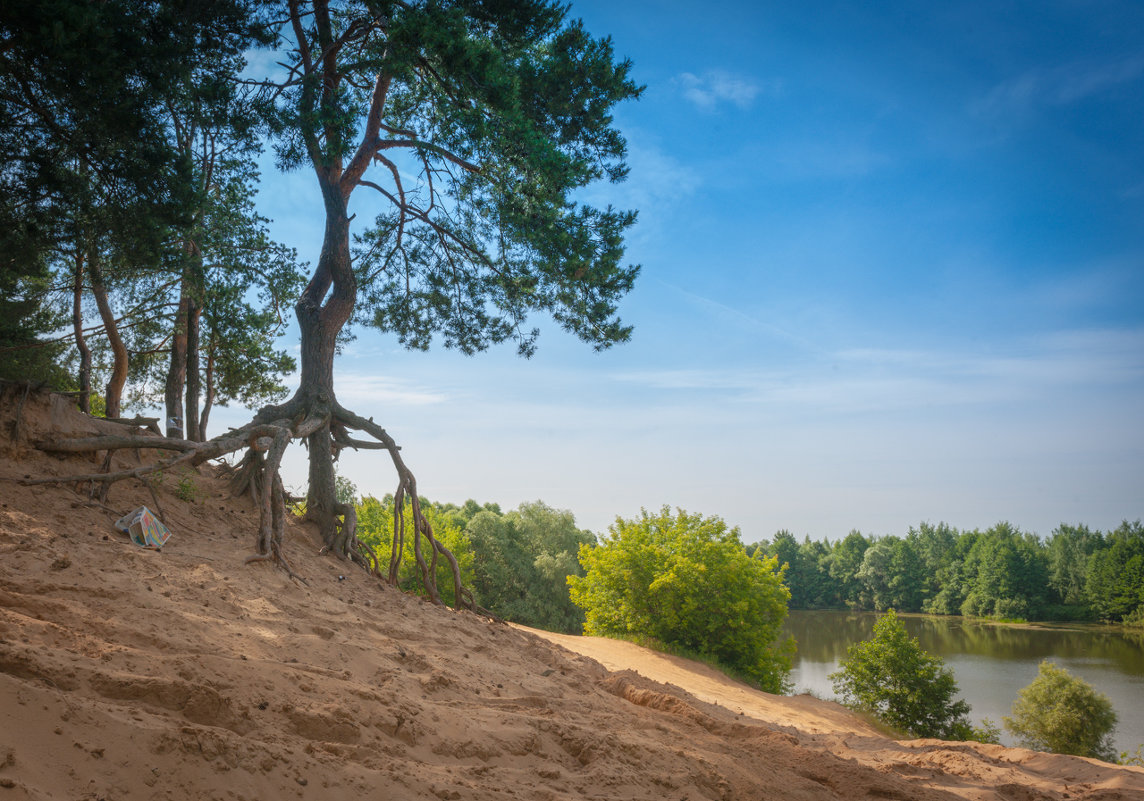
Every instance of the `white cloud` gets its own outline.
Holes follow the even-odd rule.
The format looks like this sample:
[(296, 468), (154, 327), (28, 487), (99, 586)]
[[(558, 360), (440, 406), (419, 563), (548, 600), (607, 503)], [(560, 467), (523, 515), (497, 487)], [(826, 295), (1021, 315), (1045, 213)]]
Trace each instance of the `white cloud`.
[(422, 406), (442, 403), (450, 399), (444, 391), (433, 389), (396, 379), (358, 372), (339, 371), (335, 378), (335, 388), (340, 402), (346, 406), (356, 406), (373, 408), (380, 404), (406, 406)]
[(998, 84), (970, 104), (970, 112), (980, 116), (1007, 116), (1026, 113), (1037, 107), (1070, 105), (1109, 90), (1121, 84), (1135, 81), (1144, 76), (1144, 56), (1135, 56), (1104, 63), (1075, 63), (1053, 67), (1034, 69)]
[(1067, 331), (1010, 344), (1005, 352), (987, 354), (939, 350), (856, 348), (836, 350), (800, 367), (782, 371), (742, 369), (689, 369), (634, 371), (612, 374), (613, 379), (659, 393), (661, 402), (672, 403), (672, 393), (711, 392), (740, 407), (767, 407), (771, 413), (802, 418), (811, 413), (841, 416), (896, 413), (901, 411), (960, 407), (981, 408), (996, 404), (1050, 406), (1073, 394), (1089, 395), (1115, 388), (1138, 387), (1144, 384), (1144, 330), (1098, 330), (1094, 331)]
[(625, 205), (642, 210), (655, 207), (678, 203), (694, 192), (701, 182), (700, 174), (691, 167), (685, 165), (656, 146), (643, 141), (631, 141), (627, 161), (631, 171), (627, 180), (623, 184), (609, 186), (606, 190), (614, 199), (609, 202), (623, 207), (623, 200), (630, 201)]
[(627, 240), (629, 246), (646, 241), (659, 242), (663, 236), (662, 225), (672, 212), (682, 208), (701, 183), (701, 175), (697, 170), (682, 163), (661, 149), (654, 141), (654, 137), (640, 131), (625, 131), (628, 141), (628, 153), (626, 161), (630, 170), (626, 180), (618, 184), (598, 182), (579, 192), (576, 197), (578, 201), (599, 207), (610, 206), (622, 209), (635, 209), (639, 211), (639, 222)]
[(711, 111), (723, 103), (730, 103), (742, 109), (749, 108), (760, 93), (777, 94), (782, 91), (782, 81), (775, 79), (761, 83), (750, 78), (739, 76), (720, 70), (708, 70), (701, 75), (685, 72), (678, 76), (677, 81), (681, 88), (684, 97), (702, 110)]

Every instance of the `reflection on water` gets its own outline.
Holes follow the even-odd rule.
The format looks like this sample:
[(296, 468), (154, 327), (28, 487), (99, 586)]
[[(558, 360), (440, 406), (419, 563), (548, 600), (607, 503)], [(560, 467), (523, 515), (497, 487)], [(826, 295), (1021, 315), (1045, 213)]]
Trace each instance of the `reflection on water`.
[[(1007, 626), (952, 618), (898, 615), (911, 635), (917, 637), (924, 650), (943, 658), (956, 675), (961, 694), (973, 707), (971, 716), (976, 722), (987, 716), (998, 724), (1009, 711), (1017, 692), (1036, 677), (1040, 661), (1049, 659), (1089, 682), (1112, 700), (1120, 719), (1115, 735), (1118, 750), (1133, 750), (1144, 741), (1144, 633), (1094, 625), (1047, 625)], [(799, 648), (792, 677), (797, 691), (808, 690), (821, 697), (834, 698), (828, 674), (836, 670), (849, 645), (870, 637), (877, 616), (873, 613), (791, 611), (785, 630), (796, 638)], [(1012, 745), (1012, 740), (1004, 733), (1001, 740)]]

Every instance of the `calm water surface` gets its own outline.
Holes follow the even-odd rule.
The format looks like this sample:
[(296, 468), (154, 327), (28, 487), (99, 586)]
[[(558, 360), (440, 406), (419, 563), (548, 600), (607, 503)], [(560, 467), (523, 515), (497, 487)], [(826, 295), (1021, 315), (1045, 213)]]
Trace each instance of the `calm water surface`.
[[(1118, 751), (1134, 751), (1144, 740), (1144, 632), (1132, 632), (1095, 625), (1050, 624), (1022, 626), (1005, 626), (953, 618), (898, 615), (907, 629), (929, 653), (942, 657), (955, 674), (961, 695), (973, 707), (970, 716), (976, 723), (987, 717), (1000, 726), (1020, 690), (1036, 678), (1040, 661), (1048, 659), (1087, 681), (1111, 700), (1120, 719), (1114, 735)], [(870, 637), (877, 615), (870, 613), (791, 611), (785, 629), (797, 639), (798, 649), (792, 676), (796, 692), (808, 690), (823, 698), (835, 698), (828, 674), (836, 670), (849, 645)], [(1005, 731), (1001, 741), (1011, 745), (1015, 742)]]

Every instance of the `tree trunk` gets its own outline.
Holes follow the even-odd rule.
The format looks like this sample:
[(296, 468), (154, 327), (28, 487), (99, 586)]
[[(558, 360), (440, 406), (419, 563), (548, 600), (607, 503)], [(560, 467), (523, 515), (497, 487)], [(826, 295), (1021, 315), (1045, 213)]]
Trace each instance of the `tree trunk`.
[(184, 279), (180, 291), (180, 297), (173, 328), (170, 363), (165, 388), (166, 429), (167, 437), (183, 439), (182, 411), (181, 411), (186, 373), (187, 325), (188, 299)]
[(192, 298), (188, 304), (186, 347), (186, 412), (185, 416), (186, 438), (192, 441), (200, 441), (204, 438), (200, 431), (199, 422), (199, 407), (201, 391), (200, 360), (199, 342), (200, 338), (201, 306)]
[[(315, 412), (322, 408), (331, 409), (335, 402), (333, 387), (333, 365), (338, 335), (353, 311), (357, 288), (350, 261), (349, 224), (345, 201), (335, 183), (323, 183), (327, 222), (322, 250), (314, 275), (295, 308), (301, 334), (301, 382), (294, 400), (300, 400), (308, 411)], [(328, 423), (308, 438), (309, 460), (309, 482), (307, 498), (307, 517), (317, 522), (325, 543), (338, 555), (347, 555), (349, 545), (343, 529), (339, 533), (331, 431)]]
[(97, 256), (94, 252), (89, 254), (88, 265), (92, 291), (113, 353), (113, 367), (106, 391), (106, 417), (117, 418), (121, 416), (121, 397), (128, 375), (128, 351), (119, 333), (117, 324), (111, 309)]
[(88, 346), (83, 332), (82, 303), (84, 268), (84, 257), (82, 249), (77, 249), (75, 257), (75, 264), (73, 294), (73, 325), (76, 341), (76, 345), (80, 355), (79, 379), (80, 391), (80, 409), (87, 414), (91, 413), (91, 389), (92, 355)]
[(205, 373), (205, 394), (198, 429), (200, 441), (207, 441), (207, 426), (215, 395), (214, 378), (214, 355), (213, 346), (207, 349), (207, 361)]

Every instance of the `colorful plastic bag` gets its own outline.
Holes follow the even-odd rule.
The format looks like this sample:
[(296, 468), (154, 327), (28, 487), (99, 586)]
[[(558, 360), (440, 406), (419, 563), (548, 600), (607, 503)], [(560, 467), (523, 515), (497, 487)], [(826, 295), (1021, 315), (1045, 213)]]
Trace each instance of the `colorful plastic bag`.
[(132, 541), (141, 547), (160, 550), (172, 533), (147, 507), (142, 506), (115, 522), (116, 529), (129, 535)]

